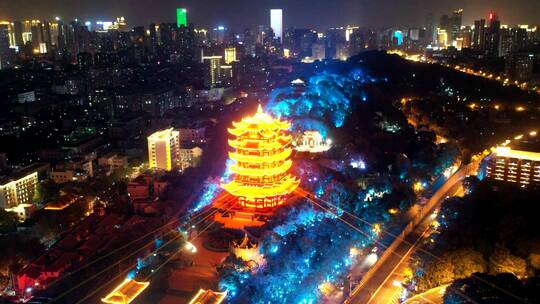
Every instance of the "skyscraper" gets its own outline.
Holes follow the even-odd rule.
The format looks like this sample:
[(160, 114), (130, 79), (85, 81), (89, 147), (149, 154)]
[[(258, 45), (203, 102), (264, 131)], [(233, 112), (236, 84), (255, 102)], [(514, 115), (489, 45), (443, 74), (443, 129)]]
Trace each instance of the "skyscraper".
[(169, 171), (178, 166), (179, 160), (180, 141), (179, 132), (174, 130), (173, 128), (158, 131), (152, 134), (147, 138), (148, 142), (149, 168), (158, 169)]
[(279, 39), (280, 42), (282, 42), (283, 30), (283, 20), (282, 9), (271, 9), (270, 12), (270, 26), (274, 32), (275, 38)]
[(8, 23), (6, 24), (0, 24), (0, 69), (1, 69), (6, 66), (8, 61), (7, 59), (9, 51), (10, 44), (9, 35), (9, 25)]
[(220, 84), (221, 66), (221, 62), (222, 56), (209, 56), (203, 57), (204, 71), (204, 78), (205, 86), (212, 88), (216, 87)]
[(486, 45), (485, 52), (486, 50), (486, 55), (496, 57), (500, 56), (499, 55), (500, 31), (500, 21), (499, 21), (496, 13), (490, 13), (489, 16), (490, 25), (486, 34), (486, 42), (485, 40)]
[(224, 58), (225, 63), (228, 64), (229, 64), (236, 61), (236, 48), (234, 47), (228, 47), (230, 48), (225, 48), (224, 53), (225, 57)]
[(479, 51), (484, 51), (485, 45), (485, 19), (481, 19), (479, 20), (475, 20), (474, 24), (473, 39), (473, 48)]
[(21, 47), (23, 46), (23, 37), (22, 39), (23, 28), (22, 23), (19, 21), (15, 21), (13, 24), (14, 37), (15, 43), (16, 46)]
[(460, 37), (460, 33), (462, 22), (463, 9), (459, 9), (454, 11), (450, 20), (450, 29), (449, 27), (450, 33), (450, 41), (454, 41), (458, 38)]
[(177, 26), (179, 27), (183, 26), (186, 27), (187, 25), (187, 9), (185, 8), (177, 8)]

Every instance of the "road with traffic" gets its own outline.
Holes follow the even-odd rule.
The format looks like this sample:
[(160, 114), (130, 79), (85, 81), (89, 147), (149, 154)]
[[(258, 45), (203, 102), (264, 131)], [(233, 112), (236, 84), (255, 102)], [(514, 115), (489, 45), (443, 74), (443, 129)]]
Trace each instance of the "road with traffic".
[(410, 257), (419, 247), (419, 245), (430, 228), (430, 224), (433, 220), (432, 215), (434, 210), (448, 197), (458, 194), (462, 191), (462, 180), (468, 176), (476, 173), (481, 160), (478, 160), (468, 165), (464, 166), (448, 179), (444, 185), (431, 197), (426, 206), (413, 221), (414, 225), (413, 229), (402, 237), (395, 238), (395, 245), (389, 247), (374, 267), (374, 271), (369, 271), (353, 291), (349, 299), (344, 303), (375, 303), (379, 304), (386, 303), (398, 303), (399, 297), (403, 288), (396, 282), (400, 282)]

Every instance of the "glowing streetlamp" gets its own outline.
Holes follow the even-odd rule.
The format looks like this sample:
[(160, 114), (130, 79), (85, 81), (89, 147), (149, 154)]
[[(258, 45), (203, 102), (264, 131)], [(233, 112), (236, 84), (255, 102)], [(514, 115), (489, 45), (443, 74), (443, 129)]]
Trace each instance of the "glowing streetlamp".
[(191, 253), (196, 253), (197, 251), (197, 247), (193, 244), (191, 242), (187, 242), (185, 246), (184, 245), (184, 249)]

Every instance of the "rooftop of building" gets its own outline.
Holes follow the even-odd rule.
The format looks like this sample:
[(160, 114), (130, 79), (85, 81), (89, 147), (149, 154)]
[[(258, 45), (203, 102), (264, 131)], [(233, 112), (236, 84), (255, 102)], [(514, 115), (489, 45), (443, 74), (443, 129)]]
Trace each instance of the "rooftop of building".
[(178, 132), (173, 130), (173, 128), (170, 128), (158, 131), (157, 131), (148, 136), (148, 140), (152, 140), (156, 141), (161, 140), (165, 140), (169, 138), (173, 132)]
[(45, 163), (37, 163), (33, 164), (18, 170), (8, 175), (9, 176), (0, 177), (0, 185), (3, 185), (12, 181), (18, 180), (27, 176), (31, 174), (46, 170), (49, 166), (49, 164)]
[(47, 204), (44, 209), (47, 210), (62, 210), (68, 207), (72, 204), (76, 202), (78, 200), (82, 198), (82, 197), (77, 195), (71, 194), (61, 195), (57, 200), (47, 203)]
[(100, 156), (99, 158), (113, 158), (117, 156), (118, 156), (119, 153), (111, 151), (112, 152), (109, 152)]
[(193, 299), (188, 303), (191, 304), (219, 304), (223, 302), (227, 294), (227, 292), (216, 292), (212, 290), (208, 290), (200, 289)]
[(130, 303), (134, 299), (143, 291), (149, 286), (149, 282), (138, 282), (134, 280), (130, 279), (126, 279), (120, 284), (111, 292), (104, 298), (100, 299), (105, 303), (115, 304), (124, 303)]
[[(536, 153), (540, 153), (540, 137), (537, 136), (539, 135), (530, 135), (520, 139), (518, 142), (511, 144), (512, 149), (516, 150), (525, 151)], [(538, 133), (532, 132), (532, 134), (536, 134)]]

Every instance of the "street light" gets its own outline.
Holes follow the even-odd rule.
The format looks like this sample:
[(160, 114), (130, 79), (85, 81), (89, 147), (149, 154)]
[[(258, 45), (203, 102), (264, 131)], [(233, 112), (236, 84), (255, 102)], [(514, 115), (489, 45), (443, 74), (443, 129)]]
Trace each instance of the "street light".
[(190, 252), (192, 253), (196, 253), (197, 252), (197, 248), (192, 243), (188, 241), (184, 247), (184, 249), (185, 249)]

